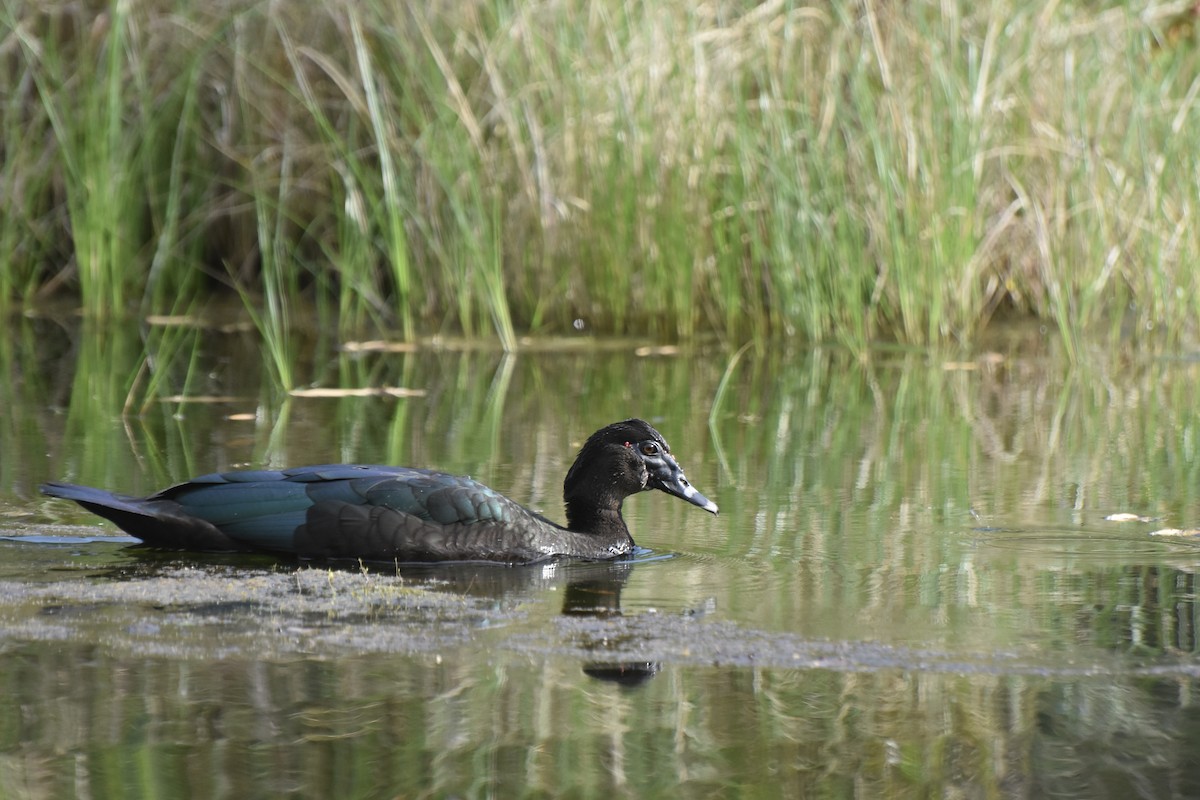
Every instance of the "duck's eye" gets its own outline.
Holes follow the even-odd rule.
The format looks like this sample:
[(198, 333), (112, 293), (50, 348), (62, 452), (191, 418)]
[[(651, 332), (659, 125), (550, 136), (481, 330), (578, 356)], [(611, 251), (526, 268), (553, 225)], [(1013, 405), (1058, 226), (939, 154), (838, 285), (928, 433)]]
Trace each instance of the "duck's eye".
[(659, 454), (659, 446), (653, 442), (643, 442), (640, 447), (642, 453), (647, 456), (653, 456)]

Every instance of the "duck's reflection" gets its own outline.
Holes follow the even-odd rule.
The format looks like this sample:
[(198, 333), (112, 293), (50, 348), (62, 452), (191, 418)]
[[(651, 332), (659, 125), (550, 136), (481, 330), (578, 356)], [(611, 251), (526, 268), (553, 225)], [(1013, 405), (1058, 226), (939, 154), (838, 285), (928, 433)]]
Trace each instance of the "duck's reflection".
[[(630, 574), (640, 561), (635, 558), (617, 561), (595, 562), (557, 562), (519, 567), (510, 567), (486, 564), (426, 565), (400, 566), (401, 574), (412, 579), (434, 579), (446, 589), (472, 596), (506, 597), (553, 587), (563, 587), (562, 615), (570, 618), (617, 619), (622, 617), (621, 594)], [(590, 677), (628, 687), (639, 686), (657, 674), (662, 665), (653, 661), (631, 661), (604, 658), (605, 653), (629, 652), (637, 642), (630, 641), (634, 635), (626, 630), (603, 626), (576, 633), (575, 645), (597, 656), (583, 663), (583, 672)]]
[[(620, 597), (626, 580), (633, 567), (634, 561), (589, 565), (601, 569), (585, 571), (585, 577), (568, 580), (564, 594), (562, 614), (566, 616), (578, 616), (600, 618), (616, 618), (622, 616)], [(655, 676), (661, 665), (653, 661), (596, 660), (585, 663), (582, 670), (585, 674), (598, 680), (613, 682), (626, 687), (640, 686)], [(584, 646), (602, 656), (606, 649), (613, 650), (616, 643), (610, 636), (600, 636), (587, 641)]]

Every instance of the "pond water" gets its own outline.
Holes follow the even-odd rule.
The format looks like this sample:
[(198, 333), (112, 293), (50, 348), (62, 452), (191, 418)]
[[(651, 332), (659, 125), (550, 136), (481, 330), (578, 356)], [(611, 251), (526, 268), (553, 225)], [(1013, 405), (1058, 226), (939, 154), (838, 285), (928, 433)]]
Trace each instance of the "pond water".
[[(410, 390), (371, 396), (289, 396), (271, 380), (272, 361), (243, 329), (88, 326), (31, 318), (10, 323), (0, 380), (0, 689), (0, 797), (700, 797), (1200, 797), (1200, 712), (1196, 593), (1200, 539), (1151, 535), (1159, 529), (1200, 527), (1200, 455), (1196, 454), (1200, 363), (1193, 359), (1087, 353), (1070, 365), (1043, 333), (1011, 337), (968, 356), (881, 349), (865, 361), (823, 349), (640, 348), (637, 342), (533, 342), (517, 357), (438, 341), (402, 353), (338, 349), (319, 339), (296, 343), (297, 380), (307, 387)], [(561, 480), (584, 438), (601, 425), (636, 414), (664, 432), (693, 483), (722, 507), (719, 518), (658, 492), (631, 497), (624, 512), (643, 552), (630, 561), (505, 567), (354, 567), (147, 551), (72, 505), (37, 495), (38, 482), (57, 478), (140, 494), (218, 468), (351, 461), (429, 466), (470, 475), (561, 520)]]

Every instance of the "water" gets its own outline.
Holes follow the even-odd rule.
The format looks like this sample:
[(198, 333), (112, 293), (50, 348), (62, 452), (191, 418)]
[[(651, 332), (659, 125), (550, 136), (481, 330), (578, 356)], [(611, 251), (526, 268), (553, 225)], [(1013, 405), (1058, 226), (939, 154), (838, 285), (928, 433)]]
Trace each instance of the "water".
[[(0, 797), (510, 797), (515, 796), (1200, 797), (1196, 576), (1200, 539), (1151, 536), (1153, 530), (1200, 526), (1195, 408), (1200, 366), (1192, 360), (1099, 354), (1071, 367), (1043, 337), (1016, 338), (985, 358), (880, 351), (865, 365), (837, 352), (777, 348), (732, 359), (720, 346), (639, 356), (634, 343), (537, 343), (515, 359), (482, 349), (427, 347), (411, 353), (340, 353), (321, 341), (300, 343), (302, 380), (327, 387), (409, 387), (416, 397), (290, 398), (270, 384), (269, 367), (245, 332), (187, 331), (180, 351), (197, 358), (190, 376), (152, 330), (92, 330), (35, 319), (14, 324), (3, 357), (0, 494), (0, 703)], [(624, 510), (643, 552), (629, 563), (345, 569), (256, 558), (147, 553), (72, 506), (36, 495), (37, 481), (60, 478), (140, 493), (216, 468), (346, 461), (418, 464), (469, 474), (559, 519), (561, 480), (581, 441), (598, 426), (633, 414), (649, 417), (667, 437), (693, 483), (722, 506), (719, 518), (657, 492), (631, 498)], [(212, 402), (142, 403), (134, 380), (150, 348), (161, 395), (207, 396)], [(1124, 511), (1147, 521), (1108, 521)]]

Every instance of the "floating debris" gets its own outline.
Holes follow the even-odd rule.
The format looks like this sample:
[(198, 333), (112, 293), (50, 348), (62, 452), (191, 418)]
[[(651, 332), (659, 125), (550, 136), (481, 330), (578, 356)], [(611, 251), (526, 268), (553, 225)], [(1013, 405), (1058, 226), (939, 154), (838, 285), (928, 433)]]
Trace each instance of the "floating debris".
[(980, 355), (977, 359), (970, 361), (946, 361), (941, 364), (944, 371), (971, 371), (978, 370), (986, 366), (995, 366), (1004, 362), (1006, 358), (1003, 354), (992, 352), (988, 352)]
[(204, 323), (197, 317), (190, 315), (157, 315), (153, 314), (145, 317), (145, 322), (149, 325), (163, 327), (203, 327)]
[(425, 390), (411, 389), (400, 387), (370, 387), (348, 388), (319, 388), (295, 389), (288, 392), (292, 396), (306, 398), (370, 397), (377, 396), (408, 397), (422, 397), (426, 394)]
[(635, 355), (639, 357), (658, 356), (674, 356), (679, 354), (680, 348), (674, 345), (664, 345), (660, 346), (642, 346), (635, 349)]
[(1200, 529), (1193, 528), (1187, 529), (1169, 528), (1165, 528), (1151, 532), (1150, 536), (1170, 536), (1183, 537), (1187, 536), (1194, 537), (1200, 537)]
[(411, 342), (402, 342), (378, 340), (369, 340), (367, 341), (352, 341), (343, 343), (340, 348), (345, 352), (416, 352), (419, 348), (418, 344)]
[(251, 398), (243, 396), (221, 395), (177, 395), (169, 395), (158, 398), (160, 403), (168, 403), (222, 404), (249, 401)]

